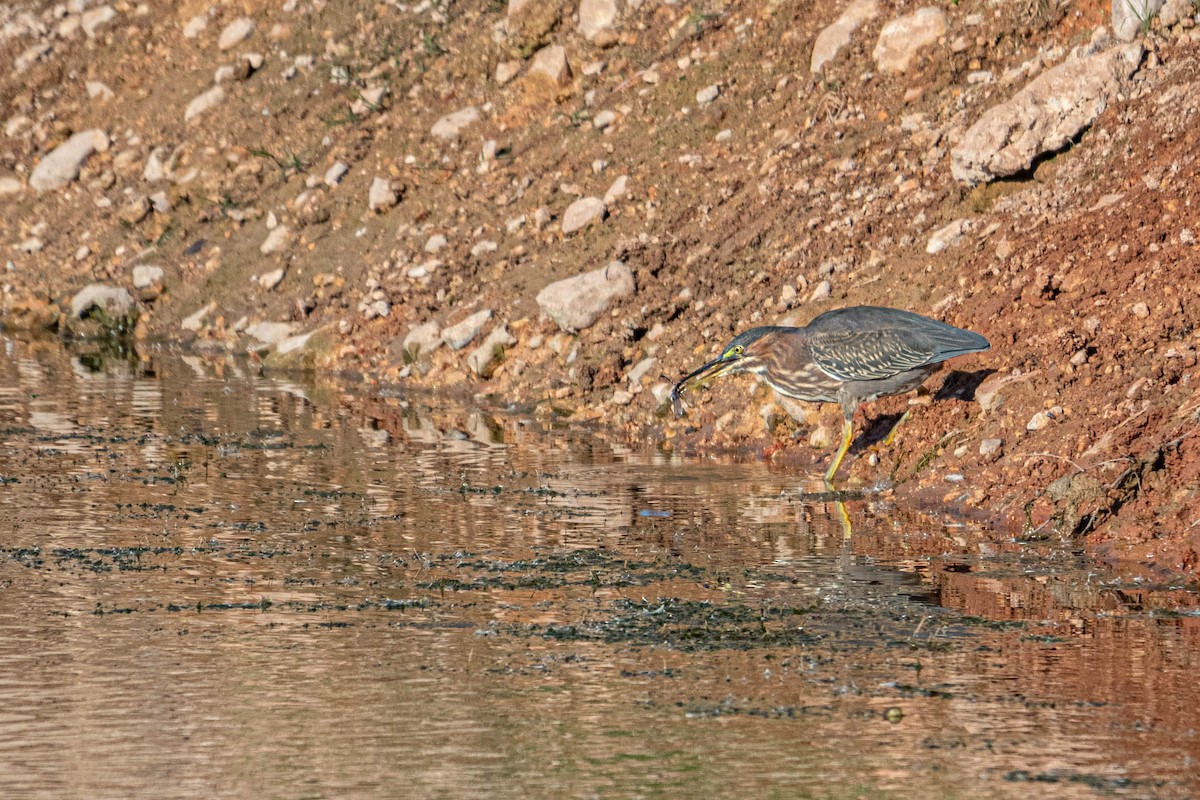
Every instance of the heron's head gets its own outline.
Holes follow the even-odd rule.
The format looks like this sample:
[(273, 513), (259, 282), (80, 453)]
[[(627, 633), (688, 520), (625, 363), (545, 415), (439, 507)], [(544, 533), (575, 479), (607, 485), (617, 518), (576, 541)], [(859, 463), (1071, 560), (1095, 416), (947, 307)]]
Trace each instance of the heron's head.
[(676, 411), (681, 410), (678, 403), (679, 395), (690, 387), (700, 385), (722, 376), (744, 372), (761, 372), (765, 367), (765, 357), (776, 337), (774, 329), (769, 327), (759, 327), (747, 331), (737, 336), (725, 347), (719, 357), (705, 364), (685, 377), (676, 384), (672, 392), (672, 398), (676, 403)]

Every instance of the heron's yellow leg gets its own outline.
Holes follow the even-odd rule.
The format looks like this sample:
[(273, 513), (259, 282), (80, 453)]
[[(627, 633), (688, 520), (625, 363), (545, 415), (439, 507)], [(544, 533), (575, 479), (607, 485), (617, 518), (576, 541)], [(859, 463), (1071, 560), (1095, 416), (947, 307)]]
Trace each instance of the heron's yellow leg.
[(849, 541), (852, 537), (852, 524), (847, 510), (843, 501), (837, 500), (835, 503), (842, 526), (844, 540)]
[(881, 444), (884, 446), (890, 446), (893, 442), (898, 429), (910, 416), (912, 410), (906, 410), (900, 418), (891, 429), (886, 437), (882, 440)]
[(839, 467), (852, 441), (852, 423), (850, 419), (846, 419), (843, 426), (842, 439), (841, 444), (828, 470), (825, 475), (826, 482), (831, 482)]

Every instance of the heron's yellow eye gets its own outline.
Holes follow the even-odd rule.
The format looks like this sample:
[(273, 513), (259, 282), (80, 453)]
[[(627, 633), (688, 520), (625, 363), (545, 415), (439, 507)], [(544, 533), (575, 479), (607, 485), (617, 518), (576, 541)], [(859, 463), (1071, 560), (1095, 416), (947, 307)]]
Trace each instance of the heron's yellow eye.
[(727, 350), (725, 354), (725, 358), (738, 356), (742, 355), (744, 350), (743, 346), (739, 345), (735, 345)]

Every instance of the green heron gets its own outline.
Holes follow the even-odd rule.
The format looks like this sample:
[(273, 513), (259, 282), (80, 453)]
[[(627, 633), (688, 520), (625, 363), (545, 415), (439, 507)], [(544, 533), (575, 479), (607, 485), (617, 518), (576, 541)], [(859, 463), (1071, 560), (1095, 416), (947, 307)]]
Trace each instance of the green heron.
[(806, 327), (769, 326), (752, 328), (733, 339), (719, 357), (684, 377), (671, 392), (676, 414), (683, 415), (680, 394), (689, 387), (724, 375), (745, 372), (757, 374), (780, 394), (808, 402), (840, 402), (844, 416), (841, 444), (824, 478), (831, 482), (852, 441), (852, 418), (861, 402), (915, 390), (949, 358), (990, 349), (985, 337), (911, 312), (885, 307), (859, 306), (828, 311), (814, 318)]

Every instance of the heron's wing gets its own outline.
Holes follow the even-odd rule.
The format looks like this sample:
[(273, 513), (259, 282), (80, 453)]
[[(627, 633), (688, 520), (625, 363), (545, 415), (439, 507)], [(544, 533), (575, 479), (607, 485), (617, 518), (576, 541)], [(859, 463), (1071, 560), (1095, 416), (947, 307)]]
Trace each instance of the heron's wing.
[(884, 379), (908, 370), (928, 365), (933, 361), (939, 361), (936, 346), (920, 337), (914, 337), (893, 329), (884, 328), (865, 331), (839, 330), (815, 333), (810, 340), (809, 345), (813, 360), (826, 375), (841, 381), (859, 381)]

